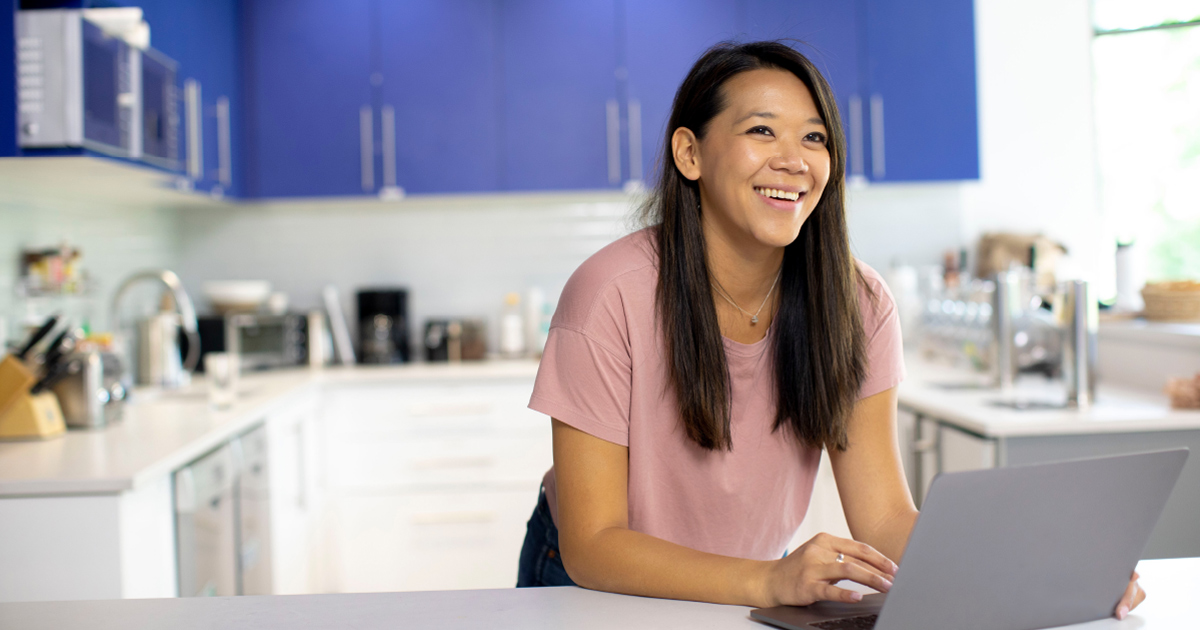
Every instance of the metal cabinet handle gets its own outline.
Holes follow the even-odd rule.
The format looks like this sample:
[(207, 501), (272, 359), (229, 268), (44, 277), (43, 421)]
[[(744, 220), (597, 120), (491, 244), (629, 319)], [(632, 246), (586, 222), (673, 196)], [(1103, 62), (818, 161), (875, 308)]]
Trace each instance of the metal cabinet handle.
[(302, 418), (295, 426), (298, 452), (297, 473), (299, 483), (297, 497), (297, 507), (302, 510), (306, 510), (308, 501), (307, 466), (307, 462), (306, 433), (304, 421)]
[(371, 192), (374, 188), (374, 155), (372, 109), (369, 105), (364, 105), (360, 110), (360, 148), (361, 170), (361, 185), (364, 192)]
[(611, 99), (606, 102), (606, 129), (608, 168), (608, 180), (610, 184), (620, 184), (620, 172), (621, 168), (619, 126), (620, 128), (619, 111), (619, 106), (616, 100)]
[(455, 511), (418, 513), (411, 516), (411, 523), (415, 525), (485, 524), (499, 520), (499, 515), (496, 511), (488, 510), (479, 510), (475, 511)]
[(395, 111), (393, 106), (386, 105), (381, 108), (381, 117), (383, 173), (383, 186), (388, 187), (395, 187), (397, 183), (397, 177), (395, 125)]
[(216, 107), (218, 131), (218, 155), (219, 159), (218, 172), (218, 180), (226, 189), (232, 185), (232, 159), (231, 136), (230, 106), (228, 97), (222, 96), (216, 100)]
[(861, 97), (856, 94), (850, 97), (849, 106), (849, 119), (850, 127), (849, 131), (851, 150), (850, 177), (861, 178), (865, 177), (865, 140), (863, 130), (863, 109)]
[(201, 86), (199, 82), (193, 79), (187, 79), (184, 84), (185, 98), (185, 113), (186, 117), (188, 148), (186, 165), (188, 176), (195, 180), (199, 180), (203, 178), (202, 113)]
[(628, 113), (629, 153), (629, 161), (630, 167), (629, 180), (639, 182), (643, 180), (641, 112), (640, 101), (636, 99), (629, 99), (627, 106)]
[(870, 100), (870, 107), (872, 142), (872, 174), (874, 178), (879, 179), (884, 177), (886, 173), (884, 134), (884, 104), (882, 96), (878, 94), (872, 94)]
[(912, 449), (914, 453), (921, 453), (928, 452), (936, 448), (938, 444), (936, 436), (933, 436), (922, 440), (914, 441), (912, 444)]

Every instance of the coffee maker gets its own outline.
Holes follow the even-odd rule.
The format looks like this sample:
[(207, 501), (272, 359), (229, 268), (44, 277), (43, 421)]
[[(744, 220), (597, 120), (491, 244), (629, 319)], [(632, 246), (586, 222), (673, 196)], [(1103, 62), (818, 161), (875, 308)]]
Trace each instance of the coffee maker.
[(410, 355), (407, 315), (407, 290), (396, 288), (377, 288), (357, 291), (358, 335), (360, 351), (358, 357), (361, 364), (384, 364), (409, 362)]

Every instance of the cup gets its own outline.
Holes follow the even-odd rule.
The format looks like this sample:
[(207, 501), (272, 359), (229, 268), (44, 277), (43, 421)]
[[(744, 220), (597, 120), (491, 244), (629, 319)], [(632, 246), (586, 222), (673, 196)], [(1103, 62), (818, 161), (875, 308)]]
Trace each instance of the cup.
[(236, 401), (240, 368), (238, 355), (224, 352), (212, 352), (206, 354), (204, 358), (205, 370), (208, 382), (209, 403), (211, 408), (217, 410), (229, 409)]

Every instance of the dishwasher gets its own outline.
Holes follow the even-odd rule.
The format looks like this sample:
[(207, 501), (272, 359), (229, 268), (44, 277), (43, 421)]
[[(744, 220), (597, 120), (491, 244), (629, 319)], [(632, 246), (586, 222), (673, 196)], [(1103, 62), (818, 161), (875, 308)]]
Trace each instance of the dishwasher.
[(225, 445), (175, 473), (174, 480), (179, 594), (184, 597), (201, 596), (236, 596), (238, 589), (236, 511), (235, 485), (236, 481), (236, 468), (233, 447)]
[(260, 426), (233, 440), (234, 452), (239, 462), (239, 471), (237, 483), (238, 526), (238, 595), (268, 595), (273, 593), (270, 530), (271, 524), (268, 468), (267, 433), (265, 426)]
[(264, 426), (260, 425), (175, 473), (174, 480), (179, 595), (184, 597), (205, 596), (259, 595), (272, 594), (270, 523), (270, 505), (267, 434)]

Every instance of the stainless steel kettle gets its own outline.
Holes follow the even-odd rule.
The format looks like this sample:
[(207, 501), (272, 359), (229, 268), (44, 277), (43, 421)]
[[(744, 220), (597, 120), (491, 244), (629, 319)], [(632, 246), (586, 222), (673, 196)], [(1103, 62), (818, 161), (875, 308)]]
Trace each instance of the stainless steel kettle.
[[(158, 281), (169, 290), (177, 312), (161, 312), (139, 322), (136, 347), (136, 380), (138, 384), (172, 388), (176, 388), (187, 384), (200, 358), (200, 344), (197, 321), (193, 305), (178, 276), (169, 270), (153, 270), (136, 273), (127, 278), (114, 293), (110, 309), (110, 322), (115, 323), (117, 319), (117, 308), (122, 297), (132, 285), (145, 280)], [(178, 343), (178, 333), (182, 328), (187, 340), (187, 358), (181, 361), (181, 350)]]

